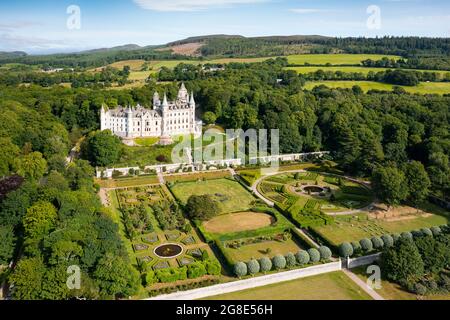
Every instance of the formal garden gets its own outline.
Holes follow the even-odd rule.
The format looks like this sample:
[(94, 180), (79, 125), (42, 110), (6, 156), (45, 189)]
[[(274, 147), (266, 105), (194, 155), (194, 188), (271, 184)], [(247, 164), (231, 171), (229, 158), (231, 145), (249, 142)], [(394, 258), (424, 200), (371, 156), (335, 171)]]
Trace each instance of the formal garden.
[(208, 245), (202, 242), (189, 221), (184, 217), (181, 209), (174, 200), (170, 192), (165, 186), (155, 185), (149, 185), (140, 187), (118, 189), (111, 191), (110, 195), (117, 197), (111, 202), (120, 211), (124, 237), (127, 239), (130, 253), (134, 260), (134, 264), (141, 274), (143, 285), (149, 290), (159, 289), (173, 282), (182, 283), (189, 283), (196, 279), (213, 279), (221, 274), (221, 267)]
[(320, 225), (328, 225), (333, 224), (333, 216), (345, 213), (352, 213), (352, 211), (369, 206), (374, 198), (372, 192), (368, 188), (361, 184), (346, 179), (341, 177), (322, 174), (312, 171), (308, 172), (286, 172), (266, 177), (257, 186), (258, 191), (266, 198), (275, 203), (278, 208), (284, 212), (301, 227), (308, 227)]

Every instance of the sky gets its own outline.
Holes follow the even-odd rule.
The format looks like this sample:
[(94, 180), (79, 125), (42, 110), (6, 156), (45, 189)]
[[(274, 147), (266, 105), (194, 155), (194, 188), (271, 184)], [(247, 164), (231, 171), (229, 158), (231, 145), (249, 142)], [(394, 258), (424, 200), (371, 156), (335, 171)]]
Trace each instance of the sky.
[(215, 34), (237, 34), (245, 36), (289, 35), (359, 36), (370, 37), (389, 35), (396, 36), (450, 37), (450, 1), (446, 0), (311, 0), (96, 0), (15, 0), (0, 2), (0, 51), (24, 51), (31, 54), (70, 52), (128, 44), (149, 45), (158, 45), (192, 36)]

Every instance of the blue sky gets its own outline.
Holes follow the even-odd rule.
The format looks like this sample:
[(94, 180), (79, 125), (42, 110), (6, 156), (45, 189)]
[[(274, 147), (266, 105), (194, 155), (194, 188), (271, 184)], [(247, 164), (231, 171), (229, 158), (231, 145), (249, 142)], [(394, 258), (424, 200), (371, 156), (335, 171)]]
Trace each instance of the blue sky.
[[(249, 36), (311, 34), (334, 36), (356, 36), (409, 35), (443, 37), (450, 37), (450, 0), (371, 0), (367, 1), (347, 0), (336, 1), (324, 0), (101, 0), (94, 1), (82, 0), (16, 0), (0, 2), (0, 51), (22, 50), (31, 53), (67, 52), (132, 43), (143, 45), (161, 44), (191, 36), (222, 33)], [(71, 5), (77, 5), (80, 9), (81, 29), (69, 29), (66, 22), (70, 17), (66, 9)], [(375, 11), (368, 13), (367, 8), (372, 5), (377, 6), (380, 11), (379, 28), (375, 29), (367, 27), (367, 20)]]

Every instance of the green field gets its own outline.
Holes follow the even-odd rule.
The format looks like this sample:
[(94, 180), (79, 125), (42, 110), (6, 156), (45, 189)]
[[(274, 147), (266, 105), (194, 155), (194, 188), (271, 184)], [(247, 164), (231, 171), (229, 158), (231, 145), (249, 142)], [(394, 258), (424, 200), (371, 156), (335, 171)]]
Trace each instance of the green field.
[(302, 65), (306, 63), (318, 65), (324, 65), (328, 63), (335, 65), (357, 65), (361, 64), (361, 61), (369, 59), (376, 60), (380, 60), (384, 57), (391, 59), (400, 59), (400, 56), (387, 55), (367, 54), (306, 54), (302, 55), (294, 55), (288, 56), (288, 60), (289, 64), (293, 64)]
[(204, 298), (208, 300), (371, 300), (370, 296), (367, 294), (342, 272), (338, 271), (324, 274), (265, 286), (211, 297)]
[[(293, 70), (301, 74), (313, 73), (319, 70), (323, 70), (325, 72), (335, 72), (340, 71), (346, 73), (361, 73), (366, 75), (370, 72), (376, 73), (388, 70), (400, 70), (398, 69), (386, 68), (378, 68), (358, 66), (330, 66), (332, 67), (324, 66), (306, 66), (304, 67), (286, 67), (285, 70)], [(411, 71), (426, 72), (431, 72), (438, 73), (441, 77), (450, 72), (439, 70), (429, 70), (407, 69), (400, 69), (401, 70)]]
[(219, 205), (220, 213), (225, 213), (245, 211), (251, 207), (251, 203), (256, 199), (252, 195), (237, 182), (235, 181), (223, 178), (224, 179), (218, 179), (202, 181), (194, 181), (177, 183), (170, 188), (174, 194), (182, 203), (186, 203), (188, 199), (191, 195), (202, 195), (207, 194), (212, 195), (214, 199), (218, 201)]
[[(316, 81), (314, 82), (307, 82), (304, 87), (306, 90), (310, 90), (317, 86), (321, 85), (325, 85), (331, 88), (347, 88), (349, 89), (356, 85), (360, 86), (362, 90), (366, 92), (370, 90), (380, 90), (391, 91), (395, 85), (370, 81)], [(409, 86), (400, 86), (410, 93), (429, 94), (445, 94), (450, 93), (450, 82), (421, 82), (419, 85), (411, 87)]]
[(415, 230), (427, 227), (438, 226), (447, 224), (448, 220), (445, 216), (435, 214), (431, 214), (426, 216), (422, 216), (411, 214), (408, 219), (399, 220), (375, 219), (368, 219), (366, 212), (351, 216), (339, 216), (335, 217), (335, 223), (331, 225), (316, 226), (312, 228), (315, 232), (325, 239), (331, 244), (338, 245), (343, 242), (358, 241), (364, 238), (370, 238), (374, 236), (380, 236), (384, 234), (389, 234), (398, 233)]

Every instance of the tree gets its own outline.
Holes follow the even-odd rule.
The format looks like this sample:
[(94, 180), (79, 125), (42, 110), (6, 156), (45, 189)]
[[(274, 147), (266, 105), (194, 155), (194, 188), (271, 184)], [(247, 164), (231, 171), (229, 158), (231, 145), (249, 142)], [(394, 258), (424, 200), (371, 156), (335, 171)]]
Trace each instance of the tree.
[(267, 272), (271, 270), (272, 268), (272, 261), (267, 257), (261, 257), (263, 258), (259, 259), (260, 271), (263, 272)]
[(355, 241), (351, 242), (351, 245), (353, 249), (353, 254), (358, 254), (360, 253), (362, 249), (361, 245), (358, 241)]
[(94, 276), (100, 290), (100, 295), (105, 298), (110, 297), (126, 297), (134, 294), (138, 291), (140, 284), (140, 279), (138, 271), (134, 267), (121, 257), (115, 256), (108, 254), (99, 260), (99, 261), (94, 272)]
[(447, 264), (446, 258), (448, 255), (447, 251), (448, 249), (444, 243), (437, 241), (431, 236), (426, 236), (422, 237), (416, 238), (415, 237), (414, 242), (419, 252), (424, 264), (424, 268), (426, 272), (436, 273), (439, 272), (445, 268)]
[(97, 131), (90, 133), (84, 142), (82, 146), (82, 154), (85, 159), (89, 160), (93, 166), (107, 166), (112, 164), (119, 159), (122, 148), (121, 142), (119, 138), (111, 133), (108, 129), (103, 131)]
[(14, 163), (14, 167), (17, 173), (25, 178), (33, 180), (37, 180), (41, 178), (44, 174), (47, 168), (47, 163), (40, 152), (33, 152), (15, 159), (17, 160)]
[(246, 264), (243, 262), (237, 262), (234, 266), (234, 271), (235, 275), (239, 277), (243, 277), (243, 276), (247, 275), (247, 264)]
[(320, 246), (318, 250), (320, 254), (321, 260), (326, 261), (330, 259), (332, 255), (332, 253), (330, 249), (326, 246)]
[(9, 280), (14, 286), (12, 293), (13, 299), (22, 300), (36, 300), (41, 299), (42, 281), (46, 271), (45, 266), (41, 258), (37, 257), (31, 258), (25, 258), (20, 260), (15, 269)]
[(352, 256), (354, 250), (351, 244), (347, 242), (343, 242), (339, 247), (339, 252), (340, 256), (346, 258)]
[(274, 266), (276, 270), (284, 269), (286, 266), (286, 260), (284, 256), (280, 255), (277, 255), (272, 258), (273, 267)]
[(203, 114), (203, 121), (207, 124), (214, 124), (216, 122), (217, 118), (217, 117), (214, 112), (208, 111)]
[(17, 158), (20, 152), (19, 147), (12, 143), (11, 138), (0, 138), (0, 151), (1, 149), (0, 158), (0, 177), (8, 175), (12, 171), (14, 164), (15, 159)]
[(39, 201), (32, 206), (28, 209), (24, 218), (23, 223), (25, 231), (27, 238), (32, 239), (38, 239), (42, 237), (47, 234), (54, 225), (57, 217), (56, 209), (51, 203), (43, 201)]
[(360, 240), (360, 244), (363, 250), (369, 252), (367, 251), (371, 251), (373, 249), (373, 245), (370, 239), (365, 238)]
[(373, 188), (376, 194), (381, 200), (385, 202), (390, 206), (394, 206), (400, 204), (401, 201), (405, 200), (408, 195), (408, 188), (404, 174), (398, 169), (394, 167), (379, 167), (374, 170), (372, 177), (372, 182)]
[(317, 249), (313, 248), (309, 248), (311, 249), (308, 249), (308, 253), (310, 257), (310, 261), (313, 263), (320, 261), (320, 253)]
[(248, 274), (252, 275), (258, 273), (260, 270), (260, 266), (259, 262), (255, 259), (251, 259), (247, 264), (247, 266)]
[(416, 246), (413, 242), (406, 239), (400, 239), (394, 247), (386, 248), (382, 253), (380, 263), (381, 268), (387, 279), (405, 284), (415, 280), (424, 274), (424, 263)]
[(385, 247), (392, 247), (394, 244), (394, 240), (392, 236), (388, 234), (385, 234), (381, 236), (381, 238), (383, 242)]
[(192, 219), (207, 220), (211, 218), (216, 215), (219, 211), (218, 205), (216, 201), (214, 201), (210, 195), (191, 195), (188, 199), (186, 206), (186, 212), (188, 217)]
[(285, 256), (286, 261), (286, 265), (288, 268), (292, 268), (292, 267), (296, 266), (296, 259), (294, 255), (295, 254), (289, 253), (288, 252)]
[(416, 161), (412, 161), (404, 165), (404, 172), (409, 192), (408, 199), (416, 205), (423, 201), (427, 198), (429, 193), (429, 189), (431, 185), (431, 182), (426, 171), (424, 167), (420, 162)]
[(13, 257), (15, 246), (15, 238), (12, 226), (4, 225), (5, 226), (0, 225), (0, 244), (1, 242), (0, 251), (0, 265), (6, 265), (10, 262)]
[(299, 265), (304, 265), (309, 263), (310, 259), (309, 253), (308, 252), (304, 250), (300, 250), (300, 251), (296, 253), (296, 259)]
[(375, 236), (371, 238), (371, 241), (374, 249), (380, 249), (382, 248), (384, 244), (382, 239), (380, 237), (376, 236)]

